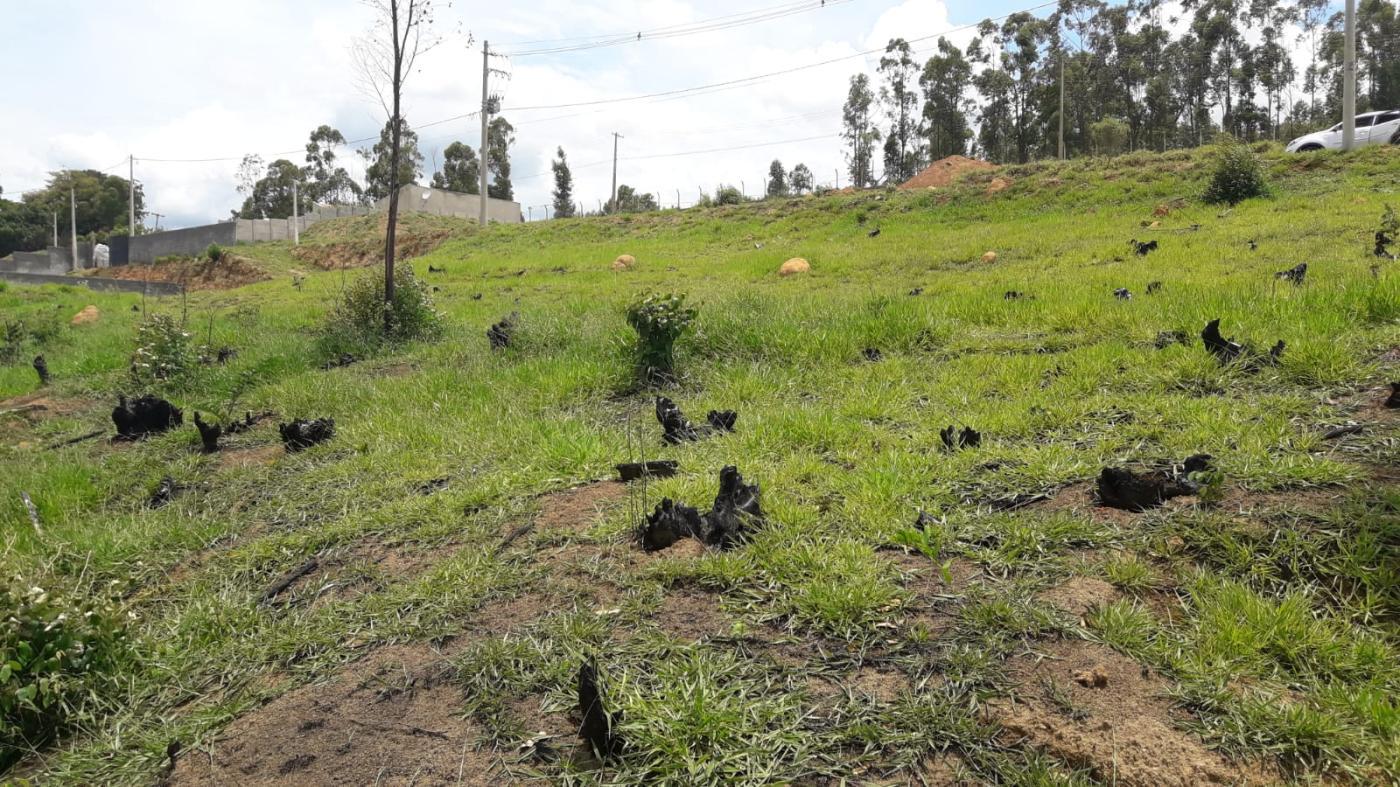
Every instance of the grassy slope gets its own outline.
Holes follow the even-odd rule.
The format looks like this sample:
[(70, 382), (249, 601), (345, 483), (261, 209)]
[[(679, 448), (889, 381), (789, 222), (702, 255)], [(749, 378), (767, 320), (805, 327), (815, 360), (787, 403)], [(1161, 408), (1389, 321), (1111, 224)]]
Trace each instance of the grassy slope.
[[(287, 416), (335, 416), (339, 431), (334, 444), (264, 465), (228, 469), (197, 453), (193, 429), (121, 449), (91, 442), (50, 452), (36, 445), (101, 425), (130, 350), (134, 297), (12, 287), (0, 294), (3, 312), (50, 320), (94, 302), (105, 312), (99, 325), (67, 329), (44, 347), (62, 398), (97, 398), (94, 408), (30, 423), (0, 416), (0, 519), (6, 572), (51, 582), (122, 582), (138, 617), (140, 666), (87, 732), (30, 765), (55, 780), (149, 782), (168, 740), (204, 737), (258, 702), (386, 643), (458, 633), (480, 604), (555, 581), (524, 558), (466, 548), (409, 581), (385, 577), (359, 598), (266, 611), (256, 597), (273, 578), (320, 550), (375, 535), (395, 543), (487, 545), (533, 508), (535, 495), (606, 475), (637, 446), (681, 460), (684, 472), (649, 491), (704, 505), (728, 462), (761, 484), (771, 526), (743, 551), (604, 575), (632, 599), (619, 617), (600, 622), (588, 611), (545, 620), (531, 647), (504, 658), (501, 643), (472, 645), (460, 658), (461, 678), (489, 700), (505, 669), (518, 689), (568, 696), (567, 658), (617, 631), (642, 626), (665, 588), (685, 583), (722, 591), (736, 630), (786, 630), (817, 652), (876, 653), (911, 676), (944, 674), (941, 689), (922, 683), (900, 702), (817, 726), (798, 724), (806, 702), (781, 673), (744, 660), (725, 643), (674, 643), (663, 673), (713, 691), (709, 707), (682, 692), (658, 697), (648, 662), (656, 641), (606, 647), (631, 724), (653, 731), (617, 776), (625, 780), (680, 774), (709, 747), (734, 759), (726, 766), (779, 779), (865, 767), (898, 774), (934, 746), (951, 746), (984, 775), (1032, 781), (1070, 772), (1022, 749), (993, 746), (973, 707), (1004, 689), (1003, 658), (1046, 636), (1098, 637), (1168, 674), (1208, 740), (1227, 752), (1271, 757), (1306, 771), (1399, 776), (1396, 489), (1372, 482), (1376, 466), (1397, 464), (1395, 421), (1339, 444), (1321, 441), (1316, 425), (1345, 420), (1337, 402), (1396, 374), (1376, 359), (1400, 341), (1400, 270), (1390, 263), (1373, 279), (1367, 238), (1400, 179), (1400, 149), (1273, 161), (1277, 195), (1223, 211), (1188, 200), (1151, 232), (1153, 206), (1200, 191), (1200, 162), (1188, 154), (1018, 168), (1012, 188), (988, 198), (975, 183), (946, 192), (836, 197), (707, 210), (502, 227), (449, 242), (414, 266), (449, 268), (431, 277), (450, 328), (444, 341), (328, 373), (317, 369), (312, 330), (349, 273), (313, 273), (299, 292), (285, 279), (188, 300), (190, 327), (240, 351), (237, 361), (167, 392), (186, 412), (273, 409)], [(1339, 483), (1350, 491), (1345, 506), (1321, 513), (1184, 509), (1122, 523), (1052, 510), (993, 514), (969, 502), (1091, 479), (1106, 462), (1169, 460), (1202, 450), (1217, 456), (1233, 491), (1295, 490)], [(645, 289), (685, 291), (700, 308), (699, 330), (680, 344), (681, 388), (671, 394), (693, 417), (714, 406), (741, 411), (737, 435), (661, 451), (646, 396), (626, 396), (626, 302)], [(947, 518), (945, 551), (977, 563), (989, 574), (953, 608), (958, 623), (935, 644), (916, 632), (889, 646), (885, 627), (914, 596), (887, 547), (920, 508)], [(1196, 332), (1215, 316), (1229, 333), (1259, 345), (1289, 342), (1281, 367), (1253, 377), (1220, 368), (1196, 344), (1153, 349), (1158, 331)], [(1079, 624), (1051, 614), (1034, 596), (1077, 572), (1108, 577), (1138, 593)], [(480, 332), (513, 309), (522, 313), (519, 347), (492, 355)], [(984, 431), (983, 448), (953, 455), (938, 450), (938, 429), (956, 421)], [(171, 507), (146, 511), (142, 500), (167, 473), (191, 488)], [(33, 373), (23, 364), (0, 366), (0, 397), (29, 392)], [(615, 510), (583, 542), (620, 542), (634, 522)], [(511, 740), (511, 724), (484, 699), (471, 706), (489, 735)], [(783, 281), (772, 273), (790, 255), (810, 259), (813, 274)], [(18, 492), (31, 493), (47, 525), (44, 539), (33, 536)], [(1307, 286), (1276, 285), (1272, 272), (1308, 261)], [(1126, 239), (1152, 235), (1163, 248), (1145, 259), (1129, 255)], [(623, 251), (638, 257), (638, 270), (614, 275), (607, 264)], [(425, 479), (453, 479), (435, 496), (413, 492)], [(1148, 597), (1170, 599), (1174, 616), (1150, 615)], [(210, 543), (218, 557), (171, 573)], [(693, 742), (692, 762), (657, 737)], [(882, 349), (882, 363), (861, 362), (864, 347)], [(1009, 288), (1036, 299), (1004, 301)], [(150, 306), (179, 313), (176, 299)]]

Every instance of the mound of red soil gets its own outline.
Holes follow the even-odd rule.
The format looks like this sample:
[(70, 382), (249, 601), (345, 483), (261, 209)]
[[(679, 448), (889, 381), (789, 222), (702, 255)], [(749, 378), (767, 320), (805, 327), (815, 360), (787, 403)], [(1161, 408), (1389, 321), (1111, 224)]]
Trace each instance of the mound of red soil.
[(997, 169), (996, 165), (980, 160), (968, 158), (960, 155), (953, 155), (935, 162), (898, 187), (902, 189), (916, 189), (934, 187), (945, 187), (951, 184), (966, 173)]
[(192, 259), (159, 263), (152, 265), (130, 265), (85, 271), (89, 276), (128, 280), (177, 283), (192, 291), (231, 289), (270, 279), (270, 274), (247, 259), (226, 253), (217, 263), (201, 259)]

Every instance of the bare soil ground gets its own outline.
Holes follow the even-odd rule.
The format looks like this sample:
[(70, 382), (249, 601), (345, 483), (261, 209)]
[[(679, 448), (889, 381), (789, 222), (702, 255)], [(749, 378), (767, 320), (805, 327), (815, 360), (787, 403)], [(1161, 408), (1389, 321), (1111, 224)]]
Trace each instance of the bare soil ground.
[(130, 265), (90, 270), (83, 273), (96, 277), (126, 280), (179, 283), (191, 291), (232, 289), (271, 279), (272, 275), (251, 261), (234, 254), (226, 253), (217, 263), (202, 259), (191, 259), (159, 263), (152, 265)]
[(991, 163), (958, 155), (953, 155), (935, 162), (898, 187), (902, 189), (940, 188), (950, 185), (966, 173), (981, 171), (994, 170), (998, 167)]
[(993, 701), (992, 714), (1003, 727), (1006, 742), (1026, 742), (1073, 766), (1088, 768), (1095, 778), (1114, 785), (1151, 787), (1178, 785), (1275, 783), (1276, 777), (1255, 768), (1231, 762), (1208, 749), (1199, 739), (1174, 725), (1171, 705), (1164, 697), (1167, 682), (1132, 660), (1098, 644), (1081, 641), (1051, 643), (1041, 654), (1015, 659), (1010, 670), (1018, 691), (1011, 699)]

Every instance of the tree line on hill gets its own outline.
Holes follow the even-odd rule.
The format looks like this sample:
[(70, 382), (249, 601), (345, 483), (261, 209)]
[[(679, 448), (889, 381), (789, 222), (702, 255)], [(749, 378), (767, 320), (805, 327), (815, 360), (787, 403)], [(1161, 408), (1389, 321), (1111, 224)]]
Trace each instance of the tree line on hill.
[[(996, 24), (985, 20), (965, 50), (940, 37), (933, 55), (920, 64), (906, 39), (890, 40), (874, 75), (854, 74), (843, 109), (843, 132), (849, 176), (858, 187), (907, 180), (929, 163), (954, 154), (975, 155), (1001, 164), (1059, 156), (1063, 129), (1063, 156), (1188, 147), (1203, 144), (1222, 131), (1244, 140), (1285, 139), (1340, 121), (1343, 81), (1343, 16), (1330, 10), (1329, 0), (1184, 0), (1179, 7), (1159, 0), (1132, 0), (1120, 5), (1097, 0), (1061, 0), (1055, 11), (1044, 18), (1020, 11)], [(1394, 0), (1360, 0), (1357, 9), (1357, 110), (1400, 108), (1400, 18)]]

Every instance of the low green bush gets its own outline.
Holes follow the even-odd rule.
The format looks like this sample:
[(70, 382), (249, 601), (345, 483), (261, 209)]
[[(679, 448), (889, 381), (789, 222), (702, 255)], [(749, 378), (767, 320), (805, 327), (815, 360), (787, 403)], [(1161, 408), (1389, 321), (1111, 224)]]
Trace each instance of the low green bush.
[(1228, 135), (1221, 135), (1216, 144), (1216, 161), (1212, 176), (1203, 197), (1207, 203), (1234, 205), (1246, 199), (1267, 195), (1268, 189), (1260, 160), (1252, 149)]
[(172, 316), (160, 314), (152, 314), (138, 327), (136, 347), (131, 360), (130, 373), (133, 383), (140, 388), (146, 388), (157, 383), (177, 380), (191, 373), (197, 366), (197, 355), (190, 341), (191, 337)]
[(32, 586), (15, 578), (0, 589), (0, 772), (28, 751), (42, 744), (82, 713), (83, 708), (95, 695), (124, 650), (126, 635), (122, 614), (111, 599), (84, 599)]
[(674, 380), (674, 344), (692, 325), (697, 313), (695, 309), (685, 306), (685, 296), (672, 294), (660, 295), (647, 294), (631, 304), (627, 312), (627, 321), (638, 335), (637, 366), (641, 381), (647, 385), (664, 384)]
[(434, 340), (442, 333), (442, 315), (435, 310), (429, 285), (416, 277), (410, 265), (401, 263), (395, 269), (395, 289), (393, 302), (386, 305), (383, 270), (371, 270), (357, 278), (342, 293), (322, 327), (319, 345), (326, 357), (334, 357), (344, 353), (361, 354), (375, 351), (386, 345), (418, 340)]
[(204, 255), (209, 262), (219, 262), (223, 257), (225, 253), (221, 246), (216, 243), (210, 243), (206, 248)]

